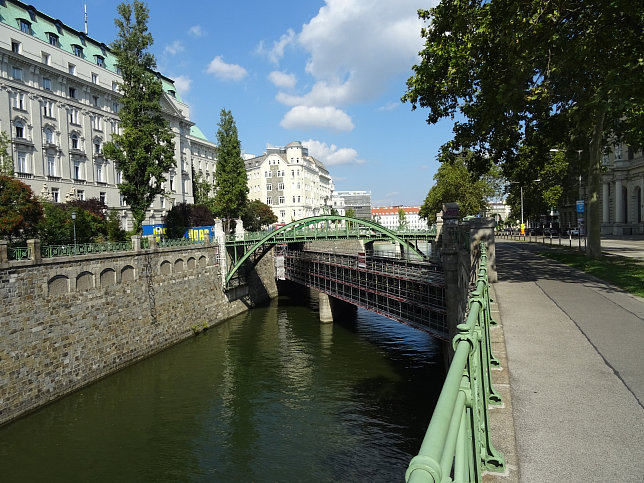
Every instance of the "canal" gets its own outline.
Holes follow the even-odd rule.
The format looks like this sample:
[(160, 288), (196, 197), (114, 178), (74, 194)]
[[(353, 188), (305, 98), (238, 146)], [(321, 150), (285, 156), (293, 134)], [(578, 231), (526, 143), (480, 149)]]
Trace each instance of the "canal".
[(349, 310), (335, 324), (321, 325), (301, 292), (273, 300), (269, 305), (252, 310), (79, 391), (0, 429), (0, 468), (3, 482), (227, 481), (244, 482), (377, 482), (403, 481), (405, 469), (418, 450), (442, 384), (443, 374), (439, 344), (429, 335), (364, 310)]

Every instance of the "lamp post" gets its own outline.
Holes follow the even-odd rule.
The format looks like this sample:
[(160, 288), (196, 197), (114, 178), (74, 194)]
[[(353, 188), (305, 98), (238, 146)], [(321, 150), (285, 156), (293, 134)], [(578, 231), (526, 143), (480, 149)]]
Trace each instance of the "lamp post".
[[(522, 182), (512, 181), (511, 180), (510, 184), (520, 184), (520, 193), (521, 213), (521, 225), (524, 226), (524, 203), (523, 186)], [(542, 180), (540, 179), (533, 179), (535, 180), (531, 180), (531, 182), (538, 182)]]
[(76, 236), (76, 227), (75, 223), (76, 217), (76, 211), (72, 211), (71, 215), (73, 222), (73, 237), (74, 251), (75, 254), (76, 250), (76, 241), (77, 243)]

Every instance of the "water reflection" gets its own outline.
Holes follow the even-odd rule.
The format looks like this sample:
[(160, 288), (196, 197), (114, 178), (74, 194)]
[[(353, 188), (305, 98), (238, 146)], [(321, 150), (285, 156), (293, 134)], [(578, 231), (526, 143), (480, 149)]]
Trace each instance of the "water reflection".
[(300, 298), (281, 297), (266, 307), (255, 309), (82, 390), (0, 430), (0, 455), (4, 481), (401, 481), (409, 460), (418, 450), (440, 387), (442, 375), (438, 345), (426, 334), (363, 310), (350, 311), (332, 325), (322, 325)]

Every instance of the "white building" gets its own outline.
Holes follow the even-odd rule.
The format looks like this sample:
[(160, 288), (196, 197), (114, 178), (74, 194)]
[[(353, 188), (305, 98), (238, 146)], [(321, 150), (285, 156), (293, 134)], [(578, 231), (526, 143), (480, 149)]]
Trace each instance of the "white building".
[[(116, 166), (102, 155), (103, 144), (120, 130), (119, 121), (120, 96), (117, 83), (121, 80), (115, 58), (106, 45), (19, 1), (7, 0), (0, 2), (0, 127), (10, 138), (15, 175), (30, 186), (36, 195), (57, 202), (63, 202), (71, 198), (85, 199), (98, 198), (112, 208), (119, 208), (122, 212), (124, 228), (131, 228), (131, 217), (117, 188), (122, 176)], [(216, 160), (216, 145), (206, 139), (190, 119), (189, 107), (180, 100), (171, 78), (158, 74), (163, 86), (162, 109), (174, 134), (176, 168), (169, 173), (165, 187), (168, 197), (159, 196), (148, 211), (146, 223), (160, 223), (167, 209), (177, 202), (193, 202), (192, 183), (192, 168), (202, 171), (205, 178), (212, 182)]]
[(412, 230), (424, 230), (428, 228), (427, 220), (419, 217), (420, 206), (411, 207), (403, 206), (384, 206), (382, 207), (372, 207), (371, 210), (372, 219), (386, 228), (394, 230), (400, 228), (400, 210), (404, 211), (404, 219), (406, 224), (406, 228)]
[(285, 147), (269, 147), (263, 155), (245, 160), (249, 190), (248, 199), (253, 200), (259, 200), (270, 206), (277, 217), (279, 223), (286, 223), (307, 217), (330, 213), (331, 208), (333, 184), (332, 179), (328, 171), (322, 163), (308, 154), (308, 150), (298, 141), (293, 141)]

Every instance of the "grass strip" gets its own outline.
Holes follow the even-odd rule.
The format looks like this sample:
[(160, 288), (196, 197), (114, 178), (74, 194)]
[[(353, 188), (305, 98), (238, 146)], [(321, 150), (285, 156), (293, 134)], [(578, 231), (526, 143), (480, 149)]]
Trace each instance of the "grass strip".
[(605, 254), (601, 259), (593, 259), (587, 258), (582, 252), (563, 250), (547, 250), (539, 253), (546, 257), (566, 264), (582, 270), (587, 273), (591, 274), (604, 281), (614, 285), (632, 294), (644, 297), (644, 262), (633, 258)]

